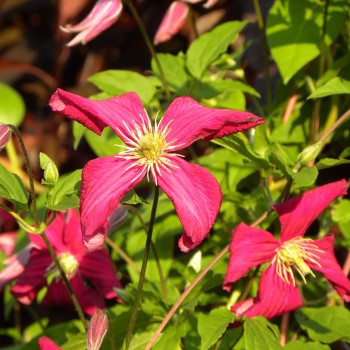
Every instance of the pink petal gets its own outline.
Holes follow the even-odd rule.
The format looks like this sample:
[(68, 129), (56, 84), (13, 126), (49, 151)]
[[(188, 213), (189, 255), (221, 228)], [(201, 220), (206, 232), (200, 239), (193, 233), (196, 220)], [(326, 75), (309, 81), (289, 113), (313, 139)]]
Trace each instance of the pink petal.
[(275, 268), (275, 262), (262, 273), (259, 285), (257, 297), (248, 299), (238, 304), (234, 305), (231, 309), (238, 317), (245, 315), (249, 318), (256, 316), (263, 316), (269, 319), (291, 311), (302, 306), (302, 302), (298, 288), (291, 284), (285, 283), (277, 274)]
[(91, 40), (114, 23), (118, 18), (121, 13), (122, 9), (122, 2), (119, 0), (99, 0), (95, 5), (92, 10), (89, 14), (83, 21), (76, 25), (71, 27), (61, 28), (64, 32), (81, 32), (66, 45), (68, 46), (73, 46), (80, 43), (84, 44)]
[(110, 126), (114, 132), (118, 134), (126, 144), (131, 145), (130, 140), (136, 140), (131, 134), (129, 130), (134, 130), (136, 125), (142, 128), (143, 125), (150, 126), (148, 117), (144, 110), (139, 96), (133, 92), (103, 100), (91, 100), (65, 91), (58, 88), (50, 99), (50, 105), (52, 110), (78, 122), (82, 124), (100, 136), (102, 131), (106, 126)]
[(112, 214), (108, 219), (108, 220), (110, 224), (108, 229), (108, 233), (113, 231), (114, 230), (125, 221), (128, 215), (128, 210), (126, 206), (122, 204), (119, 204), (115, 211)]
[(44, 336), (39, 339), (38, 343), (40, 350), (63, 350), (58, 346), (49, 338)]
[(174, 1), (170, 6), (166, 12), (160, 25), (156, 33), (154, 40), (155, 45), (168, 40), (180, 30), (184, 24), (186, 20), (188, 13), (188, 6), (183, 3), (184, 2), (178, 1)]
[(158, 174), (157, 180), (159, 186), (168, 196), (174, 204), (177, 213), (185, 231), (179, 241), (179, 247), (184, 252), (191, 250), (202, 242), (213, 225), (217, 214), (220, 208), (222, 199), (222, 195), (220, 187), (214, 176), (205, 169), (197, 165), (191, 164), (177, 157), (168, 157), (172, 164), (168, 170), (161, 166), (161, 175)]
[(30, 252), (32, 248), (33, 247), (28, 247), (26, 248), (16, 255), (11, 257), (9, 265), (3, 270), (0, 273), (0, 293), (4, 288), (4, 287), (15, 279), (23, 273), (28, 262), (30, 257)]
[(79, 260), (79, 256), (82, 256), (87, 250), (83, 242), (80, 217), (75, 209), (67, 210), (67, 217), (63, 235), (63, 240), (66, 247), (69, 251), (71, 253)]
[(282, 242), (286, 241), (298, 236), (303, 236), (307, 229), (320, 213), (326, 209), (335, 198), (346, 194), (346, 180), (340, 180), (305, 192), (301, 195), (292, 198), (280, 204), (274, 206), (273, 209), (277, 211), (281, 225), (281, 233), (280, 238)]
[(165, 129), (168, 124), (169, 133), (166, 138), (167, 143), (171, 143), (176, 146), (170, 150), (174, 151), (188, 146), (198, 139), (210, 140), (214, 138), (220, 138), (226, 135), (236, 133), (251, 128), (265, 122), (259, 117), (247, 112), (224, 109), (217, 109), (205, 107), (189, 97), (179, 97), (173, 101), (167, 110), (159, 126), (160, 130)]
[(279, 247), (280, 243), (273, 235), (266, 231), (258, 228), (248, 226), (242, 223), (232, 230), (232, 237), (230, 245), (230, 258), (224, 282), (223, 289), (230, 291), (233, 283), (242, 277), (251, 269), (257, 266), (272, 260), (275, 254), (275, 250)]
[(16, 243), (17, 235), (18, 235), (18, 231), (14, 231), (10, 232), (5, 232), (0, 234), (0, 251), (3, 251), (7, 256), (11, 255), (15, 247)]
[(79, 268), (80, 273), (93, 284), (98, 291), (106, 298), (116, 298), (117, 296), (113, 289), (115, 287), (119, 288), (123, 288), (116, 276), (114, 268), (108, 253), (104, 248), (85, 254), (80, 263)]
[[(56, 253), (67, 251), (66, 247), (62, 240), (63, 239), (63, 235), (65, 224), (65, 220), (61, 212), (57, 212), (56, 217), (53, 221), (47, 228), (45, 231), (46, 236), (53, 247)], [(47, 246), (41, 236), (37, 234), (29, 234), (28, 232), (28, 236), (36, 248), (47, 250)]]
[(207, 1), (203, 6), (203, 7), (208, 8), (209, 8), (215, 5), (218, 0), (207, 0)]
[[(92, 316), (97, 309), (103, 309), (105, 305), (103, 297), (94, 289), (86, 286), (82, 278), (78, 272), (70, 281), (73, 290), (84, 312), (91, 316)], [(51, 284), (49, 285), (47, 293), (44, 298), (42, 304), (45, 305), (54, 305), (69, 306), (73, 307), (73, 303), (66, 287), (61, 278), (59, 281), (53, 280)]]
[(81, 198), (80, 202), (81, 212), (81, 221), (84, 243), (89, 250), (95, 249), (104, 244), (105, 237), (109, 224), (108, 219), (117, 207), (123, 196), (140, 182), (144, 176), (146, 172), (143, 167), (136, 165), (135, 161), (126, 160), (112, 156), (94, 159), (86, 164), (83, 170), (82, 177)]
[(309, 249), (307, 250), (315, 254), (320, 257), (319, 262), (322, 265), (320, 266), (310, 261), (306, 261), (311, 268), (320, 272), (329, 280), (345, 302), (350, 302), (350, 284), (349, 280), (338, 263), (334, 254), (333, 244), (334, 240), (334, 234), (330, 234), (325, 237), (314, 241), (313, 242), (317, 247), (325, 253), (322, 253)]
[(47, 268), (52, 264), (52, 259), (48, 252), (49, 251), (43, 251), (33, 248), (31, 251), (29, 260), (26, 266), (25, 270), (19, 277), (15, 285), (11, 288), (10, 292), (23, 304), (30, 304), (33, 300), (40, 289), (46, 285), (46, 280), (45, 276), (47, 272)]

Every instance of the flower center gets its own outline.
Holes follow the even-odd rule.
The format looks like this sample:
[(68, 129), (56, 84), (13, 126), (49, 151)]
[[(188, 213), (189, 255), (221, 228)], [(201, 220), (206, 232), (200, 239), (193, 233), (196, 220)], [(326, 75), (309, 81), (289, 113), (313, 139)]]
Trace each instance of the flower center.
[(321, 267), (321, 264), (317, 261), (320, 257), (316, 253), (324, 253), (324, 251), (320, 250), (316, 245), (311, 243), (314, 240), (300, 237), (297, 237), (283, 243), (282, 246), (276, 249), (276, 254), (273, 261), (276, 261), (276, 271), (283, 281), (290, 284), (289, 276), (291, 278), (294, 286), (295, 286), (295, 280), (292, 266), (296, 269), (302, 278), (305, 284), (307, 283), (305, 277), (308, 273), (315, 277), (315, 276), (309, 266), (305, 261), (305, 259)]
[(75, 257), (72, 254), (68, 253), (63, 253), (58, 256), (58, 258), (60, 263), (68, 279), (70, 279), (74, 277), (77, 271), (79, 264)]
[(163, 135), (155, 133), (147, 133), (140, 137), (138, 144), (137, 152), (140, 157), (140, 159), (145, 158), (146, 160), (155, 162), (158, 158), (165, 154), (166, 145), (165, 138)]

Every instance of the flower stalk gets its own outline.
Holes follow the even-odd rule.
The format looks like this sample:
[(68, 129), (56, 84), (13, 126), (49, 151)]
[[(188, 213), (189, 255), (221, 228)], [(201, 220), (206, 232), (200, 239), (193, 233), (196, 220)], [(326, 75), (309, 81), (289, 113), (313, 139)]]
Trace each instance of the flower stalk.
[(165, 75), (162, 68), (159, 60), (153, 46), (151, 41), (148, 35), (144, 25), (136, 9), (130, 0), (123, 0), (130, 10), (139, 28), (147, 46), (151, 54), (155, 61), (158, 68), (166, 95), (169, 102), (171, 101), (171, 96), (168, 84), (166, 80)]
[(141, 299), (142, 290), (145, 278), (145, 274), (148, 260), (149, 252), (151, 244), (153, 229), (154, 224), (155, 220), (159, 196), (159, 187), (155, 185), (155, 191), (152, 208), (150, 220), (148, 229), (146, 242), (142, 264), (140, 277), (135, 301), (132, 312), (129, 326), (126, 338), (126, 343), (125, 349), (128, 350), (129, 348), (132, 335), (135, 326), (137, 315), (138, 310)]

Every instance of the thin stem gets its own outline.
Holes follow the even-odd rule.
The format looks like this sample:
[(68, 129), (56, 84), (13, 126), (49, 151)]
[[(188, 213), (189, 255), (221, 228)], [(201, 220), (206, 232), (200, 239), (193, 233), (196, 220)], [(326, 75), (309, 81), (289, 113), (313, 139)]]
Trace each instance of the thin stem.
[(196, 21), (192, 6), (189, 5), (191, 4), (187, 4), (188, 8), (189, 6), (189, 11), (190, 17), (192, 24), (195, 36), (195, 38), (198, 38), (199, 36), (198, 29), (197, 31)]
[(57, 257), (51, 244), (45, 234), (45, 232), (44, 232), (40, 234), (40, 235), (44, 241), (53, 260), (57, 269), (59, 272), (61, 277), (67, 288), (73, 303), (82, 322), (85, 329), (86, 331), (88, 327), (88, 325), (81, 307), (74, 292), (66, 275)]
[(24, 161), (26, 166), (27, 172), (29, 178), (32, 203), (33, 213), (34, 217), (35, 227), (38, 228), (40, 224), (37, 208), (36, 201), (36, 194), (34, 186), (34, 180), (32, 170), (29, 159), (27, 151), (24, 144), (23, 140), (19, 131), (14, 125), (8, 124), (8, 126), (11, 130), (16, 136), (20, 144), (23, 153)]
[(168, 84), (167, 83), (164, 72), (162, 68), (159, 60), (153, 46), (151, 41), (148, 35), (144, 25), (136, 9), (130, 0), (124, 0), (124, 1), (129, 8), (139, 28), (147, 46), (151, 54), (155, 61), (158, 68), (163, 85), (165, 92), (166, 95), (169, 102), (171, 101), (171, 96)]
[(139, 268), (131, 258), (120, 248), (107, 236), (106, 237), (106, 241), (109, 246), (113, 249), (128, 263), (129, 263), (132, 268), (139, 274), (140, 274), (140, 270)]
[(259, 271), (260, 267), (260, 265), (256, 267), (253, 273), (249, 278), (248, 282), (238, 301), (238, 302), (242, 302), (247, 296), (253, 284), (254, 280), (256, 277)]
[(329, 135), (341, 124), (350, 116), (350, 109), (349, 109), (331, 126), (322, 136), (319, 140), (318, 142), (325, 142)]
[(289, 312), (282, 315), (280, 330), (281, 328), (281, 336), (280, 345), (285, 346), (285, 345), (287, 341), (287, 337), (289, 322), (290, 318), (290, 314)]
[(263, 47), (264, 61), (264, 66), (266, 83), (267, 109), (268, 116), (271, 110), (271, 84), (269, 68), (269, 57), (267, 41), (266, 42), (265, 28), (259, 3), (259, 0), (253, 0), (255, 10), (257, 17), (258, 25), (260, 32)]
[(229, 244), (201, 271), (201, 272), (195, 279), (188, 287), (180, 297), (171, 309), (162, 322), (156, 331), (147, 345), (145, 350), (150, 350), (152, 346), (164, 328), (170, 320), (173, 315), (180, 306), (184, 300), (197, 284), (222, 257), (227, 253), (229, 249)]
[(125, 350), (129, 349), (131, 339), (135, 325), (139, 306), (141, 300), (141, 296), (144, 282), (145, 278), (145, 275), (151, 243), (154, 223), (155, 221), (157, 207), (159, 195), (159, 187), (156, 185), (152, 208), (150, 220), (147, 234), (147, 238), (145, 247), (140, 276), (136, 298), (133, 308), (131, 317), (129, 327), (126, 338), (126, 343)]
[[(157, 267), (161, 285), (162, 290), (165, 301), (168, 302), (168, 297), (166, 288), (165, 283), (165, 281), (161, 266), (160, 261), (155, 244), (151, 240), (151, 246), (152, 252), (154, 256)], [(138, 210), (134, 207), (130, 205), (127, 205), (128, 209), (129, 209), (135, 213), (141, 224), (141, 225), (145, 231), (146, 235), (148, 233), (148, 229), (141, 215)]]
[(107, 311), (108, 325), (108, 335), (110, 344), (110, 348), (111, 350), (115, 350), (115, 344), (113, 334), (112, 324), (110, 316), (108, 312)]

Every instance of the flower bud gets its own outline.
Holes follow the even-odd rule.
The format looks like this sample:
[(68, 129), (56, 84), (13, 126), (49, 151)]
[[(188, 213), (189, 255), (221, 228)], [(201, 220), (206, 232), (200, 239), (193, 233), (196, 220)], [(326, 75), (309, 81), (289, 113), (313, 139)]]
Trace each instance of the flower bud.
[(87, 334), (87, 349), (90, 350), (97, 350), (99, 349), (101, 345), (105, 335), (108, 329), (108, 322), (109, 324), (108, 316), (106, 311), (97, 310), (91, 319), (88, 327)]
[(59, 173), (57, 168), (54, 162), (46, 154), (42, 153), (40, 153), (40, 165), (43, 170), (44, 168), (44, 179), (42, 182), (49, 185), (54, 185), (57, 181), (59, 177)]
[(7, 145), (10, 140), (11, 136), (11, 132), (9, 126), (3, 123), (0, 123), (0, 150), (1, 150)]
[(318, 155), (321, 149), (322, 143), (320, 142), (318, 142), (314, 144), (305, 148), (298, 156), (297, 163), (297, 165), (301, 166), (305, 166), (306, 165), (310, 162), (314, 160)]

